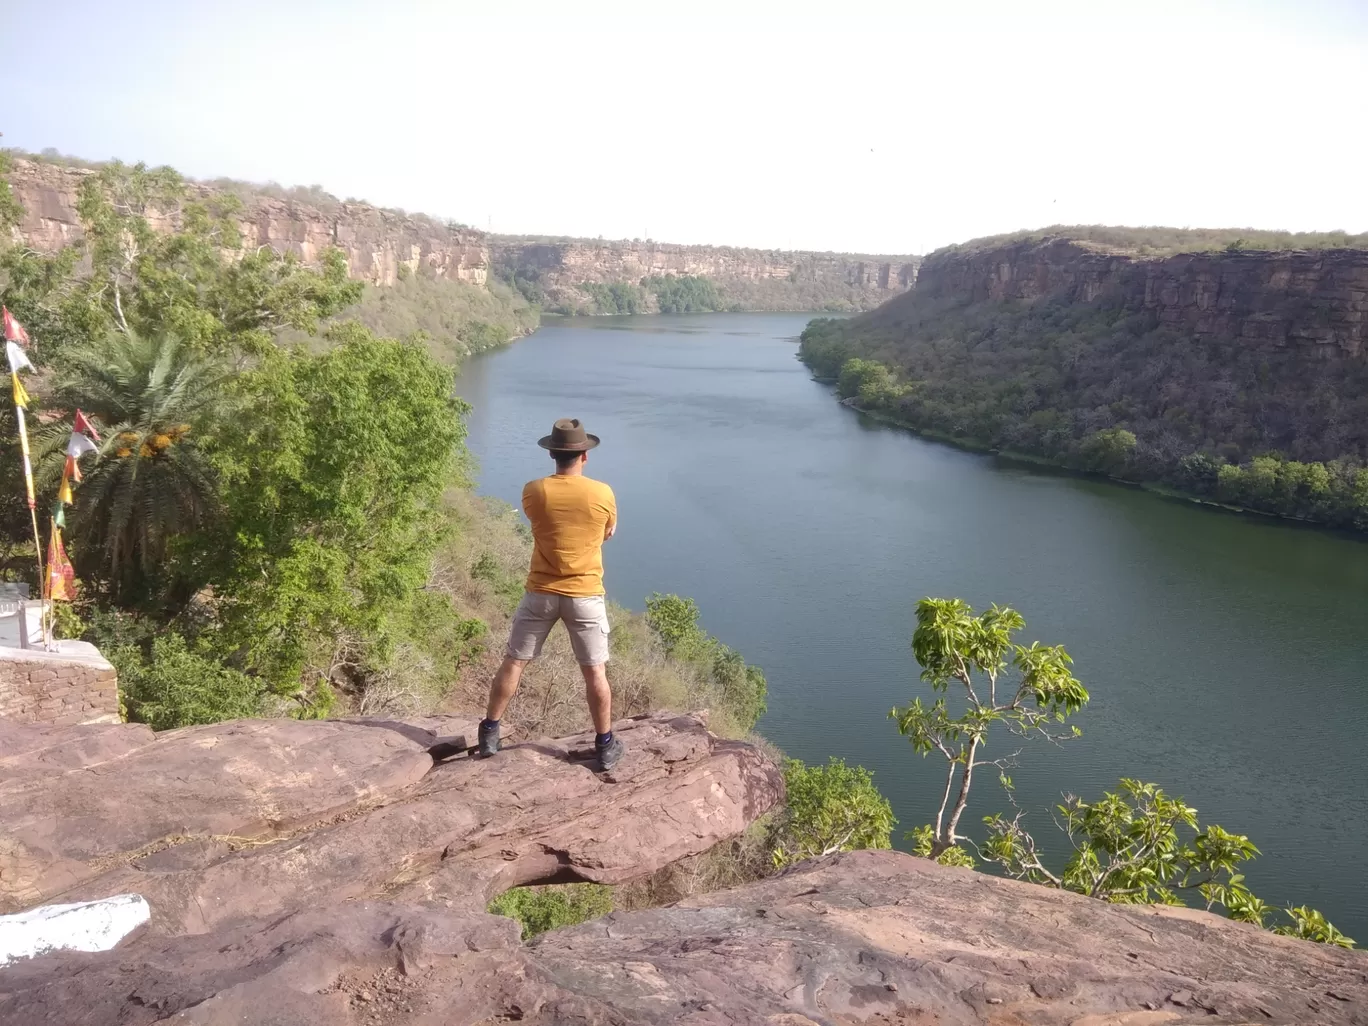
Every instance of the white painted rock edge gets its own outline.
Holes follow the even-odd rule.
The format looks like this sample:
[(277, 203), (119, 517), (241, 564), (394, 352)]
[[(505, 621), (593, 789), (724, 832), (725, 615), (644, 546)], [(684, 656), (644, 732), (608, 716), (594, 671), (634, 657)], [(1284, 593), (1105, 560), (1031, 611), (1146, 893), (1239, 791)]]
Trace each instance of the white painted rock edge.
[(109, 950), (150, 918), (150, 907), (142, 895), (124, 894), (104, 899), (78, 903), (42, 906), (19, 913), (0, 917), (0, 966), (55, 950), (70, 950), (96, 952)]

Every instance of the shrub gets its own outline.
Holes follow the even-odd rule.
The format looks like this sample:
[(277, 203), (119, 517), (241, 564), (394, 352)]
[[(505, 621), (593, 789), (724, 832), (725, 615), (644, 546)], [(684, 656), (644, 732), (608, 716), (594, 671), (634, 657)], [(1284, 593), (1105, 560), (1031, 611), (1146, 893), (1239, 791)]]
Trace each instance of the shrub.
[(848, 766), (843, 760), (832, 757), (826, 766), (808, 766), (796, 759), (786, 759), (784, 771), (787, 794), (787, 807), (776, 834), (773, 857), (776, 866), (844, 851), (870, 848), (883, 849), (891, 848), (891, 831), (896, 822), (889, 802), (874, 785), (872, 773), (862, 766)]
[(225, 666), (210, 655), (192, 649), (186, 639), (176, 633), (166, 633), (152, 640), (150, 658), (145, 659), (138, 647), (126, 645), (111, 652), (109, 658), (118, 671), (121, 694), (127, 706), (129, 719), (149, 724), (156, 731), (258, 715), (265, 689), (262, 681)]
[(490, 913), (515, 919), (521, 924), (524, 941), (551, 929), (578, 924), (607, 914), (613, 910), (612, 887), (596, 884), (573, 884), (513, 888), (496, 897), (487, 907)]

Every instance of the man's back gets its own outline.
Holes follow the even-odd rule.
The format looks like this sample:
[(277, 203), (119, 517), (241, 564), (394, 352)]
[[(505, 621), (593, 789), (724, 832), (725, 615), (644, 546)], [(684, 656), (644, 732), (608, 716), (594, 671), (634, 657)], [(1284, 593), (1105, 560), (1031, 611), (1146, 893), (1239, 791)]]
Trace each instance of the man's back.
[(604, 594), (601, 549), (607, 530), (616, 520), (615, 496), (607, 484), (579, 475), (558, 474), (528, 482), (523, 491), (523, 509), (532, 525), (534, 540), (534, 551), (526, 587), (528, 591), (574, 596), (591, 596)]

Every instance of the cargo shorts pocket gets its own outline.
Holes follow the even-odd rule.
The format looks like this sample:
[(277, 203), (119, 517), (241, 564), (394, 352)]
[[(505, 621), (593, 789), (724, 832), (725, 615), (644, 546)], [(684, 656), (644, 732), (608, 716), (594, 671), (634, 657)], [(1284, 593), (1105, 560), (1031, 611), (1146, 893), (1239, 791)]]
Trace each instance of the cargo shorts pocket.
[(581, 598), (568, 598), (562, 606), (561, 615), (569, 633), (575, 658), (582, 666), (593, 666), (607, 663), (610, 658), (610, 636), (611, 628), (606, 609), (606, 600), (601, 595)]

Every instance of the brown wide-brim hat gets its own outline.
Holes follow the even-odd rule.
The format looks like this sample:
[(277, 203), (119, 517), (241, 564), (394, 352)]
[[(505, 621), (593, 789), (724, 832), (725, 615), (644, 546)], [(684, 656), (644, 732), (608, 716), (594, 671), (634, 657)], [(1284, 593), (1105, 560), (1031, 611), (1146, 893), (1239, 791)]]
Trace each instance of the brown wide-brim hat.
[(551, 434), (541, 438), (538, 443), (542, 448), (553, 451), (582, 452), (597, 447), (600, 443), (600, 437), (586, 432), (580, 420), (576, 418), (564, 418), (556, 421)]

